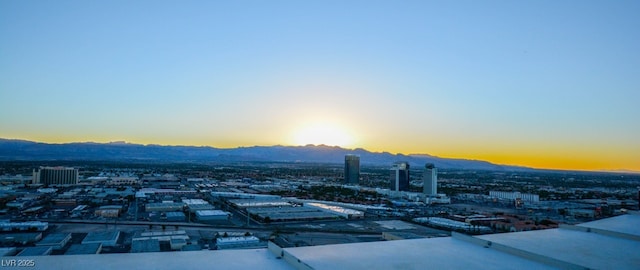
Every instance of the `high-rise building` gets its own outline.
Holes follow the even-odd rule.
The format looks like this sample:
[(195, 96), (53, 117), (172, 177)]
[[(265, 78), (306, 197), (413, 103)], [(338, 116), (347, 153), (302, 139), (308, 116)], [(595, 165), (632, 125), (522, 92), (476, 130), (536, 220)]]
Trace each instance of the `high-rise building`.
[(345, 156), (344, 179), (344, 183), (347, 184), (359, 184), (360, 172), (360, 157), (355, 155), (347, 155)]
[(410, 167), (408, 162), (396, 162), (390, 170), (390, 189), (393, 191), (409, 191), (410, 178), (409, 171)]
[(66, 167), (40, 167), (38, 171), (33, 170), (33, 184), (59, 185), (74, 185), (78, 183), (78, 169), (74, 168)]
[(437, 168), (431, 163), (427, 163), (425, 166), (425, 170), (423, 176), (423, 193), (426, 195), (430, 195), (434, 196), (437, 195)]

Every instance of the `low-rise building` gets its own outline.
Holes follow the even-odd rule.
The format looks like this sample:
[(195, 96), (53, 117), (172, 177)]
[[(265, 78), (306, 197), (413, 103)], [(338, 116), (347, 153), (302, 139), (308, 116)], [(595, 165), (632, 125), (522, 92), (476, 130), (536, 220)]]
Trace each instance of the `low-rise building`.
[(132, 243), (131, 249), (131, 253), (152, 252), (159, 252), (160, 250), (160, 243), (158, 239), (145, 239), (141, 240), (134, 240)]
[(107, 206), (102, 206), (95, 210), (95, 214), (96, 216), (109, 217), (118, 217), (120, 214), (122, 210), (122, 206), (118, 205), (105, 205)]
[(87, 235), (82, 242), (82, 244), (90, 244), (97, 243), (102, 244), (103, 247), (108, 246), (117, 246), (117, 243), (120, 235), (120, 231), (105, 231), (103, 232), (91, 232), (87, 234)]
[(216, 246), (220, 249), (234, 248), (253, 247), (258, 246), (260, 241), (257, 237), (253, 236), (246, 236), (242, 237), (230, 237), (218, 238), (216, 242)]
[(23, 245), (34, 243), (42, 239), (42, 232), (32, 232), (28, 233), (0, 233), (0, 242), (5, 246), (12, 246), (16, 244)]
[(101, 252), (102, 248), (102, 244), (98, 243), (93, 243), (89, 244), (72, 244), (66, 252), (65, 255), (71, 255), (90, 254), (98, 254)]
[(48, 227), (48, 222), (33, 221), (23, 222), (16, 222), (0, 221), (0, 231), (45, 231)]
[(55, 250), (59, 250), (63, 248), (71, 239), (71, 233), (53, 233), (46, 236), (46, 237), (36, 244), (36, 246), (49, 246), (53, 248)]
[(182, 212), (166, 212), (166, 219), (167, 221), (176, 222), (182, 222), (186, 221), (186, 217), (184, 213)]
[(43, 256), (50, 255), (53, 249), (52, 247), (46, 246), (41, 246), (37, 247), (29, 247), (25, 248), (19, 253), (15, 256)]
[(177, 203), (178, 202), (164, 202), (160, 203), (149, 203), (145, 205), (145, 211), (148, 212), (166, 212), (179, 211), (183, 211), (185, 204), (181, 202)]
[(196, 218), (201, 221), (223, 221), (228, 220), (231, 214), (227, 212), (220, 210), (198, 210), (200, 211), (196, 211)]

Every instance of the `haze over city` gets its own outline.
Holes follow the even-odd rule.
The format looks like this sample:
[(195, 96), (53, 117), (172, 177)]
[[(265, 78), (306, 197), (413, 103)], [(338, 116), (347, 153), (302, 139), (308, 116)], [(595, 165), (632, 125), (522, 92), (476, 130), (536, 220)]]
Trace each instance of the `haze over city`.
[(637, 1), (538, 1), (534, 2), (478, 1), (435, 2), (427, 1), (258, 1), (224, 2), (193, 1), (181, 3), (169, 1), (105, 2), (65, 1), (1, 1), (0, 12), (0, 137), (55, 143), (83, 141), (107, 142), (114, 141), (169, 145), (203, 145), (221, 147), (322, 144), (406, 154), (424, 153), (437, 156), (486, 160), (494, 163), (566, 170), (640, 170), (640, 105), (640, 53), (640, 19), (637, 15), (640, 5)]

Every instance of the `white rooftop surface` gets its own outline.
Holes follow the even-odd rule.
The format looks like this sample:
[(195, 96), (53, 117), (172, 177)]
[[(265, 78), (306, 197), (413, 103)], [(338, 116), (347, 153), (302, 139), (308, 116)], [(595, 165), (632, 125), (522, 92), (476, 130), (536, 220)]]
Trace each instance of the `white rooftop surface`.
[(478, 238), (509, 246), (518, 249), (530, 252), (593, 269), (640, 269), (640, 242), (622, 238), (618, 238), (595, 233), (591, 233), (565, 229), (549, 229), (547, 230), (521, 232), (476, 236)]
[[(133, 269), (151, 269), (155, 270), (170, 269), (245, 269), (249, 270), (260, 269), (296, 269), (283, 260), (277, 258), (266, 249), (251, 249), (249, 250), (220, 250), (212, 251), (208, 250), (181, 252), (159, 252), (137, 253), (81, 255), (46, 256), (30, 257), (3, 257), (3, 259), (35, 259), (35, 267), (27, 267), (31, 269), (41, 269), (90, 270)], [(8, 269), (12, 267), (2, 267)]]
[(550, 269), (556, 269), (550, 266), (528, 260), (491, 249), (484, 248), (480, 246), (450, 237), (406, 240), (332, 245), (291, 248), (283, 249), (313, 269), (419, 269)]
[(607, 230), (612, 231), (639, 236), (640, 236), (640, 214), (628, 214), (615, 217), (603, 219), (595, 221), (583, 223), (576, 226), (591, 228)]

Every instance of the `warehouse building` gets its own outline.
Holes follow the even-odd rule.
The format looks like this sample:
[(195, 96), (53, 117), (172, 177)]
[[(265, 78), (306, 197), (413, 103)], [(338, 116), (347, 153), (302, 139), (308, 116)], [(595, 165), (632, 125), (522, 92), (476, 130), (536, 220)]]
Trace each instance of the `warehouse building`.
[(364, 218), (364, 212), (339, 206), (334, 205), (330, 205), (322, 203), (317, 203), (305, 203), (305, 207), (306, 206), (319, 209), (342, 217), (348, 219), (355, 219)]
[(105, 205), (107, 206), (102, 206), (95, 210), (95, 214), (96, 216), (100, 216), (108, 218), (114, 218), (119, 217), (123, 207), (119, 205)]
[(196, 216), (197, 220), (202, 221), (224, 221), (228, 220), (231, 214), (227, 212), (220, 210), (198, 210), (200, 211), (196, 211)]
[(240, 248), (257, 247), (260, 242), (258, 238), (254, 236), (245, 236), (241, 237), (232, 237), (218, 238), (216, 242), (216, 246), (220, 249), (236, 248)]
[(5, 246), (12, 246), (16, 244), (23, 245), (32, 244), (30, 243), (35, 243), (41, 240), (43, 235), (41, 232), (33, 232), (29, 233), (4, 233), (0, 234), (0, 242)]
[(148, 240), (154, 240), (158, 241), (158, 246), (162, 243), (168, 243), (172, 250), (180, 250), (183, 246), (187, 245), (190, 239), (185, 230), (180, 230), (176, 231), (172, 231), (150, 232), (140, 232), (135, 235), (132, 239), (132, 244), (138, 242), (142, 242), (137, 244), (141, 251), (138, 252), (152, 252), (155, 248), (153, 242), (149, 242)]
[(183, 211), (185, 204), (181, 202), (164, 202), (160, 203), (149, 203), (145, 205), (145, 211), (148, 212), (166, 212), (179, 211)]
[(185, 203), (188, 209), (191, 213), (195, 213), (196, 211), (203, 210), (213, 210), (214, 208), (215, 207), (208, 202), (204, 200), (200, 199), (183, 199), (182, 202)]
[(120, 235), (120, 231), (106, 231), (102, 232), (92, 232), (88, 233), (86, 237), (83, 239), (82, 244), (102, 244), (103, 247), (111, 247), (116, 246)]
[(304, 207), (293, 207), (268, 207), (248, 208), (247, 211), (253, 217), (263, 221), (264, 222), (274, 222), (297, 221), (309, 220), (330, 219), (336, 219), (341, 216), (315, 208), (303, 206)]
[(53, 248), (55, 250), (59, 250), (63, 248), (71, 239), (71, 233), (53, 233), (46, 236), (46, 237), (36, 244), (36, 246), (49, 246)]
[(160, 243), (158, 239), (146, 239), (142, 240), (136, 240), (132, 242), (131, 251), (131, 253), (154, 252), (159, 252), (160, 250)]
[(236, 200), (231, 200), (228, 202), (238, 208), (263, 207), (285, 207), (292, 206), (292, 204), (285, 200), (281, 199), (238, 199)]
[(186, 221), (186, 217), (184, 213), (182, 212), (166, 212), (166, 220), (172, 222), (182, 222)]
[(45, 256), (50, 255), (53, 249), (52, 247), (48, 246), (40, 246), (36, 247), (29, 247), (25, 248), (19, 253), (15, 256)]
[(44, 231), (48, 229), (48, 222), (33, 221), (21, 222), (16, 222), (0, 221), (0, 231), (12, 231), (16, 230), (21, 231), (29, 231), (33, 230), (40, 231)]

